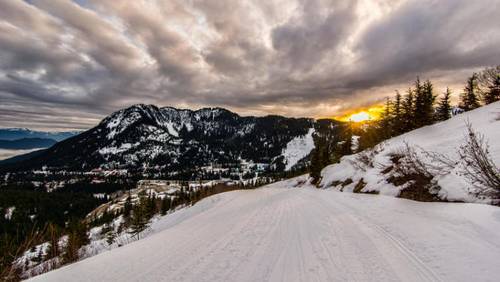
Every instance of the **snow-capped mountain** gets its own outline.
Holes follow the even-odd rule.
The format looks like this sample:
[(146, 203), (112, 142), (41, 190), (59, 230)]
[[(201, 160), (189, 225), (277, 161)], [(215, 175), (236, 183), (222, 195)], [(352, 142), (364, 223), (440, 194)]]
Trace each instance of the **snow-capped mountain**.
[(313, 119), (299, 118), (287, 118), (279, 116), (251, 117), (243, 117), (222, 108), (204, 108), (196, 111), (169, 107), (160, 108), (153, 105), (138, 104), (116, 112), (105, 118), (94, 128), (59, 143), (32, 159), (17, 164), (15, 169), (37, 169), (43, 166), (51, 168), (63, 168), (71, 170), (88, 170), (98, 168), (106, 169), (125, 168), (130, 171), (149, 169), (180, 172), (196, 170), (205, 166), (213, 167), (244, 163), (262, 164), (278, 171), (289, 170), (310, 153), (313, 147), (312, 135), (315, 123)]
[(0, 128), (0, 140), (8, 140), (12, 141), (21, 139), (32, 138), (36, 138), (51, 139), (57, 141), (61, 141), (81, 133), (77, 131), (57, 132), (36, 131), (25, 128)]

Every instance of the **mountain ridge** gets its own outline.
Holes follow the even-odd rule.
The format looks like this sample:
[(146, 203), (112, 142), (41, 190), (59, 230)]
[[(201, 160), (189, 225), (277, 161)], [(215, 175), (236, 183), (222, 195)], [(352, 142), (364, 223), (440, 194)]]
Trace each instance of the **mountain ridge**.
[[(278, 171), (291, 170), (296, 164), (284, 163), (306, 157), (311, 150), (312, 134), (310, 130), (315, 128), (316, 124), (315, 120), (310, 118), (291, 118), (274, 115), (260, 117), (250, 116), (241, 116), (224, 108), (210, 107), (193, 110), (142, 104), (136, 104), (127, 108), (119, 110), (106, 117), (93, 128), (62, 141), (33, 158), (3, 167), (3, 170), (17, 171), (39, 169), (43, 167), (82, 171), (96, 169), (125, 169), (136, 172), (150, 170), (165, 172), (172, 171), (168, 176), (173, 177), (180, 174), (200, 174), (199, 168), (211, 166), (200, 173), (209, 178), (214, 166), (221, 166), (227, 168), (244, 163), (263, 163), (269, 170)], [(294, 158), (283, 157), (288, 143), (297, 138), (304, 138), (305, 135), (309, 139), (294, 143), (305, 148), (293, 148)]]
[(80, 133), (79, 131), (67, 131), (53, 132), (32, 130), (27, 128), (0, 128), (0, 140), (9, 140), (11, 141), (26, 138), (35, 138), (52, 139), (56, 141), (61, 141)]

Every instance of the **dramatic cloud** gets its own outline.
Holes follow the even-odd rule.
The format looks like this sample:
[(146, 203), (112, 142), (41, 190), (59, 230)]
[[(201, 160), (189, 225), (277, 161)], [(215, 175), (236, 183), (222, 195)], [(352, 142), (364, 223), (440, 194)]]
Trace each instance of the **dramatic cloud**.
[(434, 80), (438, 90), (450, 85), (458, 93), (465, 78), (475, 70), (500, 63), (500, 31), (497, 18), (500, 11), (498, 0), (381, 0), (377, 1), (305, 0), (188, 1), (64, 0), (0, 0), (0, 127), (20, 126), (37, 128), (70, 129), (89, 128), (110, 112), (135, 103), (152, 103), (157, 105), (196, 108), (207, 106), (227, 107), (242, 114), (276, 114), (317, 117), (332, 116), (348, 109), (376, 103), (396, 89), (404, 89), (417, 75)]

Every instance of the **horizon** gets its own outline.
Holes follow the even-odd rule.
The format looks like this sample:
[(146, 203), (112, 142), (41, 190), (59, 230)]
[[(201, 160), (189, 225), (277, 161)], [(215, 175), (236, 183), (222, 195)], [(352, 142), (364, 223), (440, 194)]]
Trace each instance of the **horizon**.
[(314, 118), (337, 117), (380, 104), (396, 90), (405, 91), (417, 76), (433, 81), (437, 96), (450, 86), (455, 102), (466, 81), (472, 73), (499, 63), (492, 60), (500, 57), (500, 32), (496, 27), (500, 7), (489, 0), (473, 1), (445, 1), (385, 0), (375, 3), (364, 0), (348, 2), (340, 1), (219, 1), (215, 2), (155, 1), (146, 2), (45, 0), (23, 1), (7, 0), (0, 2), (0, 127), (26, 127), (38, 130), (80, 130), (89, 128), (111, 113), (133, 104), (142, 103), (192, 109), (207, 107), (221, 107), (244, 116), (275, 115)]

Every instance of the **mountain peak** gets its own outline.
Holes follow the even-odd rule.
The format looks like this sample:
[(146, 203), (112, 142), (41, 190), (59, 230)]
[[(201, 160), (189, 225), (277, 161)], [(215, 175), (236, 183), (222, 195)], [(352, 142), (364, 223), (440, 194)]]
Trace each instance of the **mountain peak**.
[(237, 160), (245, 160), (270, 165), (278, 159), (289, 142), (295, 138), (306, 135), (315, 122), (308, 119), (295, 119), (289, 118), (275, 119), (267, 117), (242, 117), (226, 109), (218, 107), (209, 107), (196, 110), (180, 109), (143, 104), (136, 104), (115, 112), (104, 119), (95, 127), (70, 140), (61, 144), (57, 144), (38, 157), (37, 162), (22, 164), (29, 168), (47, 166), (56, 168), (63, 167), (79, 170), (91, 168), (128, 168), (134, 170), (147, 166), (157, 168), (169, 172), (195, 170), (213, 163), (218, 164), (233, 163)]

